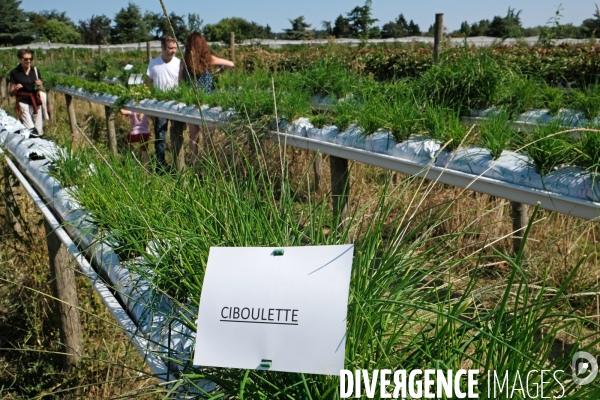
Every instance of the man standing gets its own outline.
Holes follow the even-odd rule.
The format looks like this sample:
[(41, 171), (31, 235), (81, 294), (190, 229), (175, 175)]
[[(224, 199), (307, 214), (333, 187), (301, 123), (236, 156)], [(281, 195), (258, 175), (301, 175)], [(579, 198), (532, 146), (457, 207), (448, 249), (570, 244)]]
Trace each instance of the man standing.
[[(166, 35), (161, 38), (161, 44), (162, 52), (160, 56), (151, 60), (147, 70), (147, 81), (149, 85), (153, 85), (163, 91), (167, 91), (177, 86), (178, 84), (180, 65), (181, 60), (175, 56), (177, 49), (176, 39), (171, 36)], [(165, 170), (167, 166), (165, 158), (165, 144), (167, 128), (170, 120), (166, 118), (160, 118), (156, 117), (154, 121), (155, 147), (158, 171)], [(171, 131), (173, 131), (174, 124), (171, 121)]]

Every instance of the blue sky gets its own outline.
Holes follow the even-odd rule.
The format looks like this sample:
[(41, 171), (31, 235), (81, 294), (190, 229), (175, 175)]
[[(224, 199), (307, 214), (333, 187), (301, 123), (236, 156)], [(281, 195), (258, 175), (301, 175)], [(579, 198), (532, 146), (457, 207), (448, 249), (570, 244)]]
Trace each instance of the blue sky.
[[(373, 0), (373, 16), (379, 20), (376, 24), (380, 26), (396, 18), (402, 12), (407, 20), (413, 19), (423, 30), (427, 30), (435, 18), (435, 13), (444, 13), (444, 25), (450, 30), (458, 29), (462, 21), (474, 22), (483, 19), (492, 19), (494, 15), (505, 16), (509, 6), (522, 11), (521, 16), (524, 26), (529, 27), (546, 24), (554, 14), (561, 3), (555, 0), (521, 0), (517, 1), (493, 0), (435, 0), (413, 1), (391, 0)], [(257, 1), (241, 0), (213, 0), (209, 1), (197, 0), (163, 0), (168, 12), (174, 11), (178, 14), (199, 13), (205, 23), (217, 23), (221, 18), (237, 16), (264, 25), (269, 24), (275, 32), (291, 27), (288, 20), (304, 15), (307, 22), (312, 24), (312, 28), (321, 29), (321, 20), (334, 21), (338, 15), (348, 12), (357, 5), (363, 5), (365, 0), (327, 0), (323, 1), (311, 0), (296, 1), (284, 0), (261, 0)], [(126, 3), (121, 0), (104, 0), (100, 1), (80, 0), (23, 0), (21, 6), (26, 11), (36, 11), (56, 9), (60, 11), (66, 11), (68, 16), (77, 23), (80, 19), (86, 19), (94, 15), (104, 14), (112, 18)], [(596, 9), (594, 0), (569, 0), (562, 3), (562, 16), (561, 23), (573, 23), (579, 26), (584, 19), (592, 17)], [(156, 0), (134, 1), (143, 11), (148, 10), (155, 12), (161, 11), (160, 1)]]

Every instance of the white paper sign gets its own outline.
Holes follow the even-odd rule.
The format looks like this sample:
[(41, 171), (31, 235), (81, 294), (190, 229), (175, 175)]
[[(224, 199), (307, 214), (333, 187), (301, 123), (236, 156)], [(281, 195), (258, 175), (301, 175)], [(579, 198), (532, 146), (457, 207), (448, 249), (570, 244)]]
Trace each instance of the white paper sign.
[(194, 361), (195, 365), (252, 369), (267, 369), (259, 367), (263, 359), (273, 362), (268, 370), (278, 371), (336, 375), (344, 368), (347, 306), (353, 253), (353, 245), (285, 247), (283, 256), (273, 255), (274, 248), (233, 248), (211, 247), (200, 301)]

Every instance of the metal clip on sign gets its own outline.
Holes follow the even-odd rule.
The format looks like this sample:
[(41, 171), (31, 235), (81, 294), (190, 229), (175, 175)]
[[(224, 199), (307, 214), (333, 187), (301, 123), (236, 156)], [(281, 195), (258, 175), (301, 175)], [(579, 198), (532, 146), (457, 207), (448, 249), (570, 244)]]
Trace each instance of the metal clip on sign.
[(272, 253), (273, 256), (283, 256), (284, 254), (284, 250), (282, 249), (274, 249)]

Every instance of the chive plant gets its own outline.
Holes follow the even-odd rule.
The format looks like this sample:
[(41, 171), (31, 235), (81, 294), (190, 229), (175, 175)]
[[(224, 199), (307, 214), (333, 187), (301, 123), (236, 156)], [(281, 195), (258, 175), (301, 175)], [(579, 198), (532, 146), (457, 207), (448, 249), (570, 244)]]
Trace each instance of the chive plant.
[(432, 138), (437, 139), (443, 143), (447, 143), (447, 149), (452, 150), (456, 149), (462, 142), (467, 132), (467, 127), (461, 123), (460, 118), (454, 110), (448, 108), (437, 106), (428, 106), (425, 110), (425, 121), (424, 125), (426, 131)]
[[(197, 311), (208, 253), (211, 246), (273, 246), (318, 245), (346, 243), (354, 231), (355, 254), (351, 277), (347, 323), (345, 369), (460, 369), (466, 366), (481, 371), (480, 397), (489, 398), (486, 371), (508, 371), (510, 383), (515, 380), (517, 371), (549, 369), (568, 371), (572, 353), (554, 359), (549, 355), (560, 332), (568, 331), (580, 345), (578, 350), (591, 350), (599, 339), (582, 331), (583, 325), (596, 326), (592, 320), (573, 314), (564, 290), (572, 276), (560, 288), (551, 288), (541, 281), (531, 286), (524, 268), (523, 248), (513, 257), (483, 243), (466, 255), (457, 244), (465, 235), (472, 235), (475, 228), (471, 223), (449, 232), (441, 228), (451, 216), (453, 200), (425, 210), (416, 211), (402, 202), (414, 189), (409, 178), (392, 187), (386, 185), (365, 207), (352, 213), (348, 226), (341, 233), (333, 229), (327, 200), (302, 199), (293, 188), (287, 174), (269, 172), (267, 155), (257, 146), (247, 155), (232, 133), (227, 139), (236, 157), (217, 149), (201, 159), (202, 178), (189, 174), (174, 176), (150, 176), (131, 157), (125, 157), (109, 166), (88, 154), (76, 154), (75, 161), (68, 157), (57, 162), (63, 184), (78, 183), (75, 197), (90, 213), (90, 217), (101, 230), (99, 237), (121, 246), (120, 254), (141, 255), (144, 267), (136, 271), (149, 280), (157, 292), (166, 293), (186, 311), (178, 318), (195, 331), (192, 315)], [(178, 383), (200, 391), (198, 384), (203, 378), (218, 383), (218, 388), (205, 395), (216, 399), (231, 396), (253, 399), (337, 399), (340, 381), (338, 377), (218, 368), (196, 368), (186, 361)], [(509, 267), (509, 274), (492, 285), (481, 284), (476, 273), (487, 259), (505, 261)], [(593, 398), (599, 390), (595, 385), (577, 386), (570, 382), (565, 373), (560, 377), (570, 398)], [(77, 168), (63, 166), (77, 164), (95, 164), (95, 173), (81, 175)], [(546, 393), (560, 393), (558, 383), (553, 380), (545, 386)], [(426, 196), (428, 191), (418, 191), (416, 196)], [(523, 235), (526, 246), (529, 228)], [(539, 384), (541, 377), (536, 375), (533, 381)]]
[(531, 159), (533, 164), (540, 174), (544, 175), (549, 173), (562, 164), (567, 164), (579, 157), (575, 151), (574, 140), (568, 133), (564, 133), (565, 129), (561, 126), (560, 121), (555, 121), (547, 124), (534, 126), (533, 131), (524, 137), (524, 144), (527, 154)]
[(496, 159), (501, 155), (503, 150), (507, 149), (510, 143), (513, 142), (517, 133), (511, 125), (508, 114), (505, 110), (498, 110), (485, 118), (479, 125), (480, 139), (481, 145), (485, 148), (489, 150), (493, 158)]

